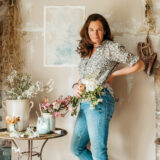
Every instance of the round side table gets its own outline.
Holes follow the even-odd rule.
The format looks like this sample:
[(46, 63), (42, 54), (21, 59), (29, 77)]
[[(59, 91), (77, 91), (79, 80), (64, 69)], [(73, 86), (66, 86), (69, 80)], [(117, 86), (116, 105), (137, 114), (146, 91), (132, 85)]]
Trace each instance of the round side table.
[[(30, 138), (27, 136), (16, 138), (10, 137), (8, 133), (6, 128), (2, 129), (0, 129), (0, 139), (6, 139), (11, 140), (11, 141), (15, 146), (17, 150), (19, 148), (17, 142), (16, 144), (16, 140), (24, 140), (28, 141), (28, 151), (22, 152), (17, 154), (17, 156), (18, 160), (20, 159), (21, 155), (27, 154), (28, 156), (28, 160), (32, 160), (33, 155), (34, 156), (37, 156), (42, 160), (42, 155), (43, 149), (48, 140), (50, 139), (62, 137), (66, 135), (67, 135), (68, 132), (64, 129), (60, 128), (56, 128), (55, 131), (48, 134), (41, 135), (41, 133), (39, 137), (31, 138)], [(33, 151), (33, 141), (36, 140), (44, 140), (44, 143), (43, 141), (40, 151), (41, 152)]]

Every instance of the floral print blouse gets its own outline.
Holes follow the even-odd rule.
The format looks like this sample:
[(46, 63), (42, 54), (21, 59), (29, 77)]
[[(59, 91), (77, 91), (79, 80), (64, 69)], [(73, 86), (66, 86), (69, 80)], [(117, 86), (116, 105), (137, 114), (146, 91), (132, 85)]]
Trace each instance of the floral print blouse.
[[(95, 53), (89, 58), (81, 58), (81, 60), (79, 66), (79, 73), (81, 78), (91, 77), (97, 79), (102, 85), (107, 78), (115, 69), (118, 65), (119, 63), (123, 63), (128, 65), (131, 66), (136, 63), (139, 59), (139, 57), (133, 54), (126, 51), (125, 47), (116, 42), (115, 42), (107, 40), (103, 41), (101, 45), (97, 47)], [(109, 85), (107, 86), (106, 86), (112, 95), (113, 95), (113, 93), (112, 89)]]

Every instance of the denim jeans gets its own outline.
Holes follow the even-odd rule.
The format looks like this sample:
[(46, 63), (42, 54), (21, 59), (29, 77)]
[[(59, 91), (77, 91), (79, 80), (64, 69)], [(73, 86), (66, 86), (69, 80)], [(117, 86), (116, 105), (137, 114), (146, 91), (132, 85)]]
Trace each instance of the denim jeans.
[[(108, 160), (107, 149), (107, 141), (108, 137), (109, 123), (114, 111), (114, 99), (111, 95), (107, 89), (103, 89), (105, 93), (101, 96), (103, 100), (103, 101), (98, 103), (98, 105), (96, 105), (94, 109), (90, 109), (90, 106), (91, 102), (84, 102), (80, 104), (80, 109), (76, 122), (71, 142), (71, 152), (75, 155), (81, 160)], [(87, 145), (90, 140), (91, 146), (91, 152), (88, 148), (87, 150)]]

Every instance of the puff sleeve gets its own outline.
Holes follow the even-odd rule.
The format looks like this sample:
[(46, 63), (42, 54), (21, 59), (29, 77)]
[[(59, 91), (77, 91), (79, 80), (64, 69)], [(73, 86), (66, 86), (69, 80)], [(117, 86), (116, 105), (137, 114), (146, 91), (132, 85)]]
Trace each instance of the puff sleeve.
[(120, 43), (112, 42), (108, 47), (110, 60), (116, 62), (123, 63), (128, 65), (131, 66), (136, 63), (139, 59), (139, 57), (127, 51), (126, 50), (124, 46), (119, 44)]

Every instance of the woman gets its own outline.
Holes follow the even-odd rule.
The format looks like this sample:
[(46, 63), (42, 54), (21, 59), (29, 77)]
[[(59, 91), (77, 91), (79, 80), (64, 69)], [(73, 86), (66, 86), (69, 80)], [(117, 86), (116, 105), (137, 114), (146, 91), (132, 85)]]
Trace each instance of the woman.
[[(114, 78), (118, 76), (127, 75), (139, 71), (144, 70), (145, 66), (143, 62), (136, 56), (132, 54), (127, 52), (124, 47), (113, 41), (108, 23), (102, 15), (97, 14), (93, 14), (89, 16), (80, 32), (81, 40), (77, 49), (77, 52), (80, 54), (81, 60), (79, 67), (79, 71), (81, 79), (89, 76), (94, 78), (98, 80), (100, 84), (104, 86), (103, 92), (106, 94), (102, 95), (103, 101), (94, 107), (96, 108), (92, 110), (88, 108), (90, 108), (90, 102), (82, 102), (80, 106), (80, 110), (77, 119), (71, 143), (71, 151), (81, 160), (108, 160), (107, 149), (107, 143), (109, 124), (111, 118), (114, 111), (114, 95), (112, 90), (112, 86)], [(82, 92), (78, 83), (73, 84), (73, 92), (76, 97), (80, 97)], [(128, 66), (116, 71), (115, 70), (116, 66), (120, 63), (124, 63), (128, 65)], [(90, 140), (91, 146), (91, 152), (86, 146)]]

